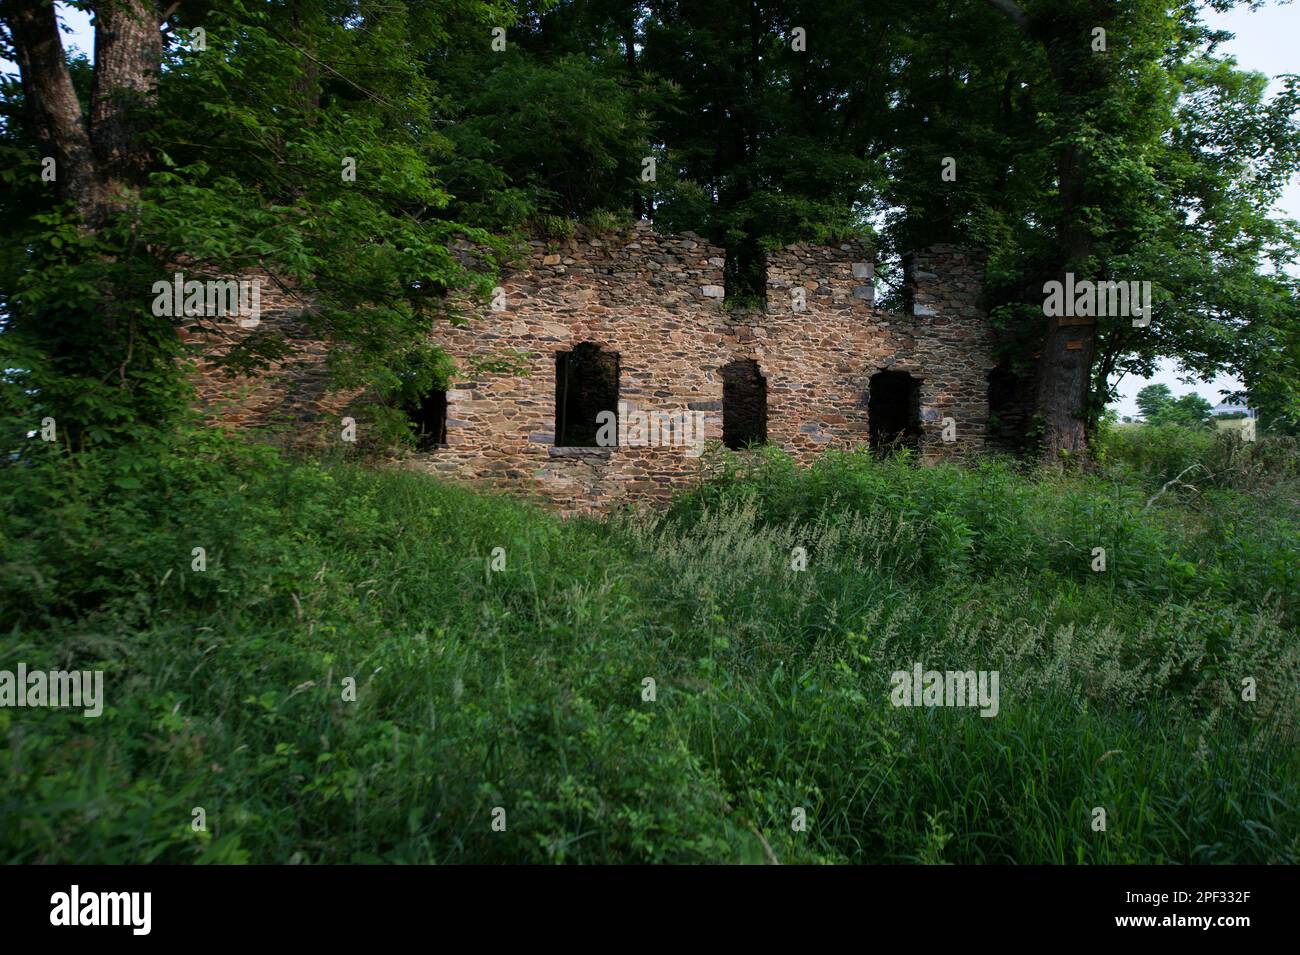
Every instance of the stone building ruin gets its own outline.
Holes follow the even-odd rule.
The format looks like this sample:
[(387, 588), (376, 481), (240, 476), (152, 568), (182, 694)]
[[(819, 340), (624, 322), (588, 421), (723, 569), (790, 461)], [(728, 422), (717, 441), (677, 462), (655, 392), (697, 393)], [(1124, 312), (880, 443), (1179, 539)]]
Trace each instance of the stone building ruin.
[[(942, 244), (904, 257), (904, 312), (874, 307), (874, 260), (866, 244), (794, 245), (768, 254), (766, 307), (733, 311), (724, 305), (724, 251), (691, 233), (660, 236), (644, 221), (620, 233), (531, 242), (529, 266), (501, 277), (505, 311), (484, 304), (465, 326), (438, 325), (430, 334), (457, 362), (460, 377), (410, 410), (420, 430), (419, 448), (402, 456), (403, 465), (452, 478), (531, 494), (566, 512), (603, 511), (626, 502), (663, 496), (697, 478), (701, 440), (740, 448), (756, 441), (776, 445), (804, 464), (829, 448), (912, 446), (924, 462), (971, 454), (984, 448), (994, 337), (981, 303), (985, 256), (971, 249)], [(335, 431), (342, 414), (364, 419), (364, 399), (324, 393), (323, 346), (313, 343), (293, 362), (233, 385), (202, 368), (197, 378), (202, 402), (235, 428), (287, 423), (299, 431), (312, 420)], [(482, 360), (510, 352), (520, 354), (523, 374), (469, 372)], [(271, 294), (262, 315), (288, 322), (300, 306)]]

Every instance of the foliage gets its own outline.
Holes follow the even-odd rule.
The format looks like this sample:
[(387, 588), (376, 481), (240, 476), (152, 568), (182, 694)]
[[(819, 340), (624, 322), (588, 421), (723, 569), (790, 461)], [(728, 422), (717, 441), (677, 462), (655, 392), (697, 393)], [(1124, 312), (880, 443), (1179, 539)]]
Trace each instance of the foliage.
[[(3, 147), (14, 162), (0, 191), (0, 208), (14, 227), (6, 232), (0, 304), (7, 317), (0, 341), (6, 372), (17, 388), (40, 394), (40, 413), (52, 415), (79, 442), (124, 438), (140, 426), (170, 426), (188, 403), (182, 340), (201, 342), (218, 327), (213, 316), (167, 317), (152, 314), (153, 283), (178, 271), (198, 281), (256, 272), (274, 282), (303, 311), (301, 332), (336, 343), (330, 354), (337, 387), (386, 389), (412, 346), (439, 321), (454, 317), (449, 292), (484, 293), (492, 284), (487, 274), (468, 272), (449, 247), (461, 239), (482, 247), (491, 267), (505, 247), (488, 232), (446, 216), (450, 197), (441, 181), (442, 160), (453, 145), (432, 124), (437, 91), (421, 64), (447, 36), (450, 21), (507, 15), (500, 4), (467, 1), (450, 5), (388, 4), (358, 16), (347, 4), (248, 5), (228, 2), (202, 12), (208, 48), (196, 50), (184, 30), (170, 33), (156, 100), (141, 138), (150, 156), (149, 176), (109, 221), (92, 230), (71, 218), (39, 179), (41, 151), (21, 121), (5, 124)], [(212, 355), (232, 372), (245, 372), (284, 358), (298, 343), (269, 322), (229, 350)]]
[(649, 155), (649, 132), (640, 93), (599, 64), (570, 54), (551, 63), (540, 62), (519, 51), (495, 54), (481, 44), (466, 42), (455, 47), (463, 61), (449, 65), (447, 85), (456, 109), (445, 133), (456, 151), (449, 161), (448, 187), (456, 196), (455, 212), (464, 220), (499, 229), (522, 228), (529, 220), (546, 215), (578, 219), (608, 208), (630, 207), (643, 156)]
[[(168, 321), (148, 312), (152, 283), (182, 264), (199, 279), (267, 268), (305, 305), (309, 332), (330, 339), (337, 386), (385, 393), (408, 347), (455, 313), (456, 292), (486, 292), (515, 231), (534, 228), (559, 238), (584, 219), (603, 230), (627, 217), (652, 219), (661, 230), (693, 229), (728, 247), (728, 302), (762, 302), (765, 252), (790, 242), (875, 235), (882, 260), (933, 241), (971, 242), (991, 251), (988, 297), (1013, 374), (1029, 380), (1042, 339), (1041, 281), (1068, 268), (1093, 278), (1152, 282), (1152, 324), (1136, 330), (1124, 315), (1100, 321), (1095, 360), (1078, 378), (1077, 406), (1043, 424), (1099, 416), (1116, 375), (1148, 373), (1165, 356), (1202, 375), (1235, 370), (1270, 428), (1293, 431), (1300, 420), (1300, 315), (1295, 281), (1296, 225), (1273, 215), (1279, 193), (1300, 163), (1299, 85), (1290, 77), (1269, 97), (1265, 77), (1239, 69), (1200, 18), (1201, 5), (1181, 0), (1025, 0), (1021, 3), (958, 0), (939, 9), (907, 2), (584, 0), (359, 3), (327, 0), (261, 5), (229, 0), (169, 7), (158, 93), (134, 137), (147, 173), (101, 229), (72, 221), (39, 175), (45, 148), (24, 89), (7, 79), (0, 88), (0, 211), (9, 227), (0, 245), (0, 351), (8, 387), (41, 392), (44, 407), (81, 441), (100, 441), (174, 420), (188, 404), (177, 335), (212, 330), (207, 320)], [(294, 343), (269, 325), (219, 356), (233, 373), (284, 359)], [(466, 239), (485, 250), (484, 271), (468, 271), (451, 248)], [(67, 74), (87, 107), (94, 66), (77, 58)], [(1088, 39), (1096, 23), (1108, 25), (1105, 51)], [(197, 51), (189, 29), (202, 23), (210, 42)], [(1034, 28), (1026, 33), (1005, 10), (1020, 9)], [(340, 177), (346, 160), (356, 161), (355, 182)], [(941, 177), (946, 160), (956, 160), (956, 179)], [(505, 29), (505, 49), (494, 47), (494, 28)]]
[(1145, 386), (1139, 390), (1135, 399), (1136, 404), (1143, 417), (1151, 422), (1173, 399), (1172, 391), (1167, 385), (1160, 383), (1154, 383)]
[(1189, 393), (1172, 400), (1156, 417), (1152, 423), (1170, 423), (1185, 426), (1199, 426), (1204, 424), (1210, 419), (1213, 408), (1209, 401), (1194, 393)]
[[(989, 303), (995, 314), (1015, 315), (1002, 329), (1002, 347), (1012, 360), (1041, 348), (1044, 326), (1039, 308), (1017, 313), (1013, 305), (1042, 306), (1042, 283), (1068, 270), (1087, 278), (1152, 282), (1151, 325), (1134, 329), (1127, 315), (1100, 318), (1091, 386), (1074, 413), (1095, 422), (1118, 375), (1151, 376), (1160, 358), (1174, 358), (1204, 378), (1228, 368), (1244, 374), (1253, 405), (1270, 404), (1270, 415), (1290, 420), (1297, 414), (1295, 333), (1300, 324), (1295, 283), (1285, 271), (1297, 261), (1297, 225), (1271, 211), (1300, 159), (1299, 87), (1294, 77), (1280, 77), (1280, 91), (1269, 97), (1266, 77), (1242, 70), (1219, 49), (1227, 37), (1201, 23), (1199, 4), (1044, 0), (1019, 4), (1037, 28), (1030, 37), (988, 3), (971, 1), (917, 16), (905, 71), (899, 78), (898, 136), (890, 144), (889, 217), (882, 239), (892, 251), (957, 238), (989, 249)], [(957, 161), (955, 181), (938, 181), (943, 157)], [(1094, 28), (1105, 25), (1106, 49), (1096, 50)]]
[(1190, 427), (1202, 425), (1210, 419), (1213, 408), (1210, 402), (1193, 392), (1174, 398), (1168, 386), (1161, 384), (1152, 384), (1144, 387), (1137, 393), (1136, 402), (1146, 421), (1152, 424), (1169, 424)]
[[(1096, 477), (1035, 476), (994, 461), (970, 470), (838, 454), (805, 471), (774, 452), (721, 455), (710, 480), (664, 514), (561, 521), (528, 506), (444, 485), (424, 475), (291, 460), (202, 430), (150, 447), (107, 447), (77, 455), (32, 441), (0, 469), (0, 666), (103, 668), (108, 704), (98, 720), (57, 709), (0, 709), (1, 854), (17, 862), (763, 862), (1300, 862), (1300, 758), (1293, 719), (1300, 680), (1294, 635), (1300, 518), (1296, 447), (1262, 441), (1236, 473), (1194, 490), (1174, 488), (1148, 505), (1166, 468), (1141, 444), (1160, 429), (1117, 429), (1121, 438)], [(926, 667), (1001, 671), (1000, 714), (890, 706), (890, 673), (919, 661)], [(1090, 549), (1108, 548), (1107, 572), (1090, 571)], [(1088, 828), (1095, 805), (1108, 808), (1107, 833)], [(791, 807), (807, 808), (808, 831), (791, 831)], [(1258, 701), (1241, 702), (1244, 675), (1259, 681)], [(493, 807), (506, 808), (507, 831), (491, 831)], [(192, 807), (205, 807), (208, 831), (192, 830)], [(791, 570), (793, 547), (807, 548), (807, 570)], [(505, 570), (488, 570), (493, 548), (505, 548)], [(193, 547), (206, 547), (207, 570), (193, 570)], [(1203, 456), (1214, 436), (1186, 431)], [(356, 678), (356, 702), (343, 701), (343, 678)], [(642, 699), (647, 676), (657, 684), (654, 703)]]

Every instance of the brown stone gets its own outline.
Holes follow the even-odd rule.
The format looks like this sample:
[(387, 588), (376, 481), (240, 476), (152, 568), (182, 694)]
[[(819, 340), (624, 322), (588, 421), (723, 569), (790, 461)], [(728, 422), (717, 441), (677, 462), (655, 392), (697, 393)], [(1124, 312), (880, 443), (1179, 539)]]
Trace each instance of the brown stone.
[[(655, 496), (697, 479), (708, 461), (678, 448), (556, 449), (556, 355), (586, 341), (618, 354), (619, 398), (644, 411), (702, 413), (706, 440), (721, 440), (723, 383), (720, 369), (737, 359), (755, 359), (766, 381), (768, 441), (806, 463), (828, 448), (852, 448), (868, 441), (867, 385), (883, 369), (904, 370), (918, 379), (922, 409), (920, 452), (927, 462), (983, 449), (989, 372), (994, 368), (992, 331), (980, 303), (984, 255), (957, 246), (937, 246), (904, 257), (904, 313), (875, 309), (863, 279), (874, 272), (871, 251), (859, 242), (830, 247), (800, 245), (768, 254), (768, 308), (734, 317), (721, 303), (725, 254), (696, 237), (663, 237), (641, 222), (626, 233), (597, 240), (575, 237), (564, 258), (533, 241), (529, 269), (501, 276), (498, 284), (511, 290), (509, 313), (474, 303), (458, 303), (471, 319), (461, 327), (437, 323), (430, 336), (468, 372), (473, 360), (517, 352), (527, 356), (522, 377), (477, 372), (474, 381), (457, 381), (447, 393), (447, 447), (409, 455), (399, 464), (479, 484), (507, 487), (540, 496), (565, 512), (603, 511), (617, 501)], [(358, 442), (363, 441), (368, 402), (362, 394), (325, 394), (324, 348), (317, 348), (254, 380), (227, 381), (202, 362), (194, 375), (202, 404), (231, 427), (284, 428), (281, 440), (302, 444), (338, 443), (343, 415), (357, 419)], [(264, 281), (263, 321), (301, 340), (303, 330), (296, 320), (308, 304)], [(213, 353), (243, 333), (236, 327), (196, 343)], [(956, 442), (941, 442), (942, 417), (961, 421)], [(796, 313), (788, 290), (801, 286), (809, 291), (804, 308)]]

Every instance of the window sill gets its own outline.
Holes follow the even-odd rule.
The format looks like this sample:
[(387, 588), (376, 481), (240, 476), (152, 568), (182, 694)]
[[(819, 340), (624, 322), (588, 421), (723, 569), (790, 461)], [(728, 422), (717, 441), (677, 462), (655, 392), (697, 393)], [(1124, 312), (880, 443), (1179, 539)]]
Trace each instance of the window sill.
[(572, 458), (586, 458), (609, 459), (615, 449), (604, 447), (572, 447), (551, 446), (547, 449), (549, 457)]

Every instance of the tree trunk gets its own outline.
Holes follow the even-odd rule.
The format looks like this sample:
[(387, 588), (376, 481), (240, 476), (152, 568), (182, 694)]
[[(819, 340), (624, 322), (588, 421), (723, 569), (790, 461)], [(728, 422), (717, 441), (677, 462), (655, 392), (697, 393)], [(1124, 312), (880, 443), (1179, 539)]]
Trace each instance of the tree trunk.
[[(1092, 365), (1097, 347), (1097, 328), (1095, 316), (1085, 324), (1075, 319), (1052, 317), (1049, 324), (1038, 370), (1035, 409), (1042, 428), (1040, 446), (1044, 461), (1060, 462), (1064, 453), (1077, 458), (1087, 450), (1087, 417), (1092, 383)], [(1060, 11), (1033, 18), (1013, 0), (988, 0), (1028, 36), (1033, 38), (1044, 48), (1061, 102), (1058, 108), (1065, 116), (1098, 98), (1111, 80), (1105, 58), (1090, 56), (1080, 38), (1087, 35), (1086, 27), (1111, 23), (1116, 13), (1104, 0), (1096, 0), (1093, 11), (1070, 18)], [(1055, 255), (1056, 279), (1063, 282), (1068, 271), (1088, 268), (1095, 243), (1082, 212), (1096, 201), (1090, 180), (1088, 155), (1076, 145), (1064, 144), (1057, 158), (1057, 178), (1060, 202)]]
[(90, 137), (95, 156), (100, 189), (101, 215), (122, 204), (124, 196), (143, 186), (148, 169), (148, 154), (142, 143), (148, 108), (154, 104), (162, 51), (159, 8), (154, 0), (100, 0), (96, 7), (95, 64), (90, 113)]
[[(1041, 450), (1044, 462), (1061, 463), (1068, 456), (1077, 458), (1087, 450), (1086, 414), (1092, 383), (1092, 364), (1096, 349), (1096, 317), (1051, 317), (1038, 371), (1036, 410), (1042, 426)], [(1058, 156), (1057, 165), (1061, 214), (1057, 227), (1057, 257), (1063, 269), (1055, 278), (1067, 287), (1067, 273), (1077, 268), (1086, 268), (1095, 242), (1078, 211), (1090, 202), (1085, 183), (1085, 157), (1077, 147), (1064, 146)]]
[(19, 66), (24, 93), (33, 111), (38, 138), (48, 144), (56, 163), (56, 183), (60, 197), (73, 202), (87, 229), (98, 229), (113, 210), (122, 206), (124, 196), (141, 187), (148, 170), (148, 154), (142, 138), (148, 108), (153, 104), (162, 55), (161, 15), (156, 0), (101, 0), (93, 6), (95, 29), (95, 56), (89, 123), (83, 113), (67, 68), (53, 0), (0, 0), (0, 15), (9, 28)]
[(33, 111), (38, 138), (48, 146), (49, 154), (55, 161), (55, 186), (60, 197), (74, 204), (84, 219), (89, 219), (97, 203), (94, 158), (88, 133), (82, 121), (82, 111), (66, 65), (53, 0), (4, 0), (0, 12), (9, 28), (19, 66), (22, 85), (29, 107)]
[(1084, 412), (1091, 387), (1091, 368), (1096, 346), (1096, 325), (1062, 325), (1060, 318), (1051, 318), (1046, 340), (1040, 361), (1036, 397), (1036, 409), (1042, 425), (1041, 450), (1045, 461), (1061, 461), (1064, 454), (1076, 459), (1087, 450), (1086, 422)]
[[(625, 64), (628, 77), (634, 81), (638, 75), (638, 67), (636, 53), (636, 11), (632, 9), (627, 9), (624, 14), (625, 18), (623, 27), (625, 50)], [(647, 215), (647, 204), (638, 186), (632, 192), (632, 215), (635, 220), (639, 220)]]

